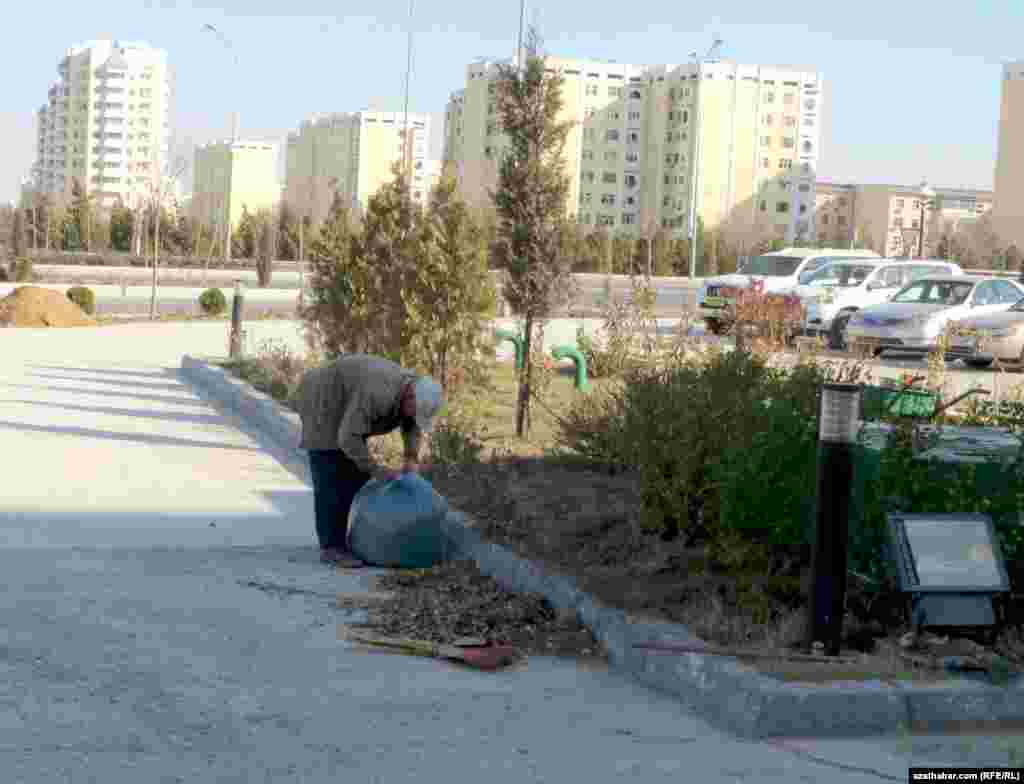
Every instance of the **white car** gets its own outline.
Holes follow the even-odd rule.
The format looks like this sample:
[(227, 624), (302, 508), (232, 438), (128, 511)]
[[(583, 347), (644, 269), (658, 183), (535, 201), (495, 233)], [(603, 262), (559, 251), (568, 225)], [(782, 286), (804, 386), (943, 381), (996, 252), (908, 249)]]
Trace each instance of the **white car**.
[(830, 348), (841, 350), (845, 348), (844, 335), (847, 322), (853, 313), (866, 307), (882, 303), (912, 281), (925, 276), (944, 275), (963, 275), (963, 270), (955, 263), (939, 260), (913, 260), (866, 259), (858, 261), (845, 261), (829, 263), (806, 277), (801, 284), (790, 291), (800, 297), (806, 308), (804, 330), (808, 335), (827, 335)]
[(948, 323), (969, 317), (975, 317), (1005, 311), (1024, 297), (1024, 287), (1012, 280), (977, 276), (950, 275), (924, 277), (906, 285), (885, 303), (869, 306), (853, 314), (847, 323), (845, 339), (852, 349), (869, 351), (876, 355), (889, 349), (905, 353), (927, 354), (935, 347), (938, 337)]
[(880, 257), (873, 250), (841, 249), (791, 248), (754, 257), (735, 273), (716, 277), (706, 280), (697, 297), (698, 311), (711, 332), (721, 334), (732, 320), (732, 306), (735, 301), (735, 290), (747, 289), (758, 283), (766, 293), (780, 292), (800, 284), (801, 275), (805, 277), (829, 262)]

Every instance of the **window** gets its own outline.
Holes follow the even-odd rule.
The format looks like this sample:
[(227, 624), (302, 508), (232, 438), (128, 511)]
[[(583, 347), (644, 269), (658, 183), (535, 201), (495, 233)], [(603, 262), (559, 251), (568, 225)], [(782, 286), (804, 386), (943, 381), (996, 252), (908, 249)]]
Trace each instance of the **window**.
[(670, 206), (671, 201), (671, 197), (667, 196), (666, 195), (663, 199), (662, 205), (666, 208)]
[(837, 222), (839, 226), (845, 226), (847, 221), (846, 217), (841, 215), (837, 217)]
[(767, 147), (771, 147), (772, 137), (770, 136), (763, 136), (761, 139), (762, 146)]
[(585, 171), (582, 176), (584, 182), (591, 183), (595, 182), (595, 173), (591, 171)]
[(636, 215), (632, 213), (623, 213), (622, 218), (622, 223), (625, 225), (634, 225), (636, 222)]
[(598, 93), (598, 89), (597, 85), (587, 85), (585, 93), (588, 96), (596, 96)]
[(636, 198), (633, 196), (628, 196), (624, 199), (624, 203), (629, 206), (634, 206), (636, 203)]
[(583, 135), (585, 139), (593, 139), (595, 135), (595, 128), (583, 128)]
[(489, 136), (494, 135), (496, 128), (495, 123), (491, 122), (486, 125), (486, 135)]
[(623, 88), (619, 87), (613, 87), (608, 87), (608, 97), (621, 97)]
[(774, 103), (774, 93), (771, 91), (766, 91), (764, 94), (764, 99), (765, 103)]
[(773, 124), (774, 117), (771, 113), (764, 115), (763, 121), (764, 125), (769, 126)]
[(613, 226), (615, 222), (614, 216), (610, 215), (597, 215), (597, 224), (605, 226)]
[(841, 207), (845, 207), (847, 202), (846, 197), (839, 197), (838, 201), (838, 205)]
[(585, 224), (587, 224), (591, 223), (591, 214), (589, 213), (584, 213), (581, 217), (581, 222)]
[(619, 112), (609, 112), (608, 115), (609, 119), (617, 120), (621, 119), (621, 116)]
[(806, 111), (813, 111), (816, 106), (816, 102), (814, 98), (807, 98), (804, 104)]
[(664, 178), (664, 185), (667, 185), (666, 186), (671, 184), (671, 179), (670, 175), (665, 175)]
[(605, 172), (602, 176), (602, 182), (606, 184), (613, 184), (617, 183), (617, 174), (610, 172)]
[(784, 149), (791, 149), (795, 147), (795, 139), (792, 137), (784, 137), (782, 145)]
[(767, 211), (767, 201), (765, 200), (761, 200), (760, 203), (759, 208), (760, 206), (760, 211), (764, 212)]
[(766, 157), (762, 158), (762, 168), (766, 168), (764, 169), (770, 168), (770, 159)]
[(627, 132), (627, 142), (631, 144), (639, 143), (640, 140), (638, 132)]
[(912, 221), (911, 227), (915, 229), (919, 228), (919, 219), (915, 218)]
[(807, 211), (807, 205), (805, 204), (801, 204), (799, 209), (799, 213), (802, 215), (806, 213)]
[(612, 194), (604, 194), (601, 198), (601, 202), (603, 205), (614, 206), (616, 202), (616, 196)]
[(605, 135), (605, 139), (609, 142), (618, 141), (620, 137), (619, 130), (608, 130)]
[(630, 99), (640, 100), (642, 96), (640, 90), (636, 89), (632, 89), (629, 94)]
[(790, 159), (779, 159), (779, 168), (784, 170), (788, 170), (792, 168), (793, 161)]
[(810, 185), (806, 183), (801, 183), (798, 187), (799, 191), (803, 193), (806, 193), (810, 191)]
[(582, 153), (582, 159), (586, 161), (594, 160), (593, 159), (594, 154), (592, 150), (584, 150)]
[(617, 159), (618, 153), (614, 151), (608, 151), (604, 153), (604, 162), (615, 162)]
[(807, 154), (811, 153), (813, 149), (813, 144), (809, 141), (804, 141), (802, 147), (803, 153)]
[(904, 204), (904, 200), (902, 199), (895, 199), (894, 204), (894, 209), (899, 210), (903, 208)]
[(898, 216), (893, 218), (893, 227), (899, 228), (903, 226), (903, 218), (900, 216)]
[(639, 163), (639, 157), (638, 153), (634, 152), (627, 152), (625, 156), (626, 161), (632, 163)]
[(776, 213), (789, 213), (789, 202), (781, 201), (776, 203)]
[(672, 132), (670, 130), (666, 135), (666, 143), (670, 143), (673, 142), (674, 137)]
[(824, 216), (823, 214), (821, 220), (823, 225), (828, 225), (829, 223), (829, 215), (825, 214)]
[(640, 120), (640, 112), (636, 111), (630, 111), (628, 114), (628, 119), (631, 121), (636, 122)]
[(796, 118), (792, 116), (786, 116), (784, 119), (784, 123), (785, 127), (796, 127)]
[(637, 176), (630, 174), (624, 175), (624, 182), (627, 187), (632, 188), (637, 186)]
[(688, 121), (688, 111), (684, 110), (681, 114), (682, 114), (682, 123), (687, 125)]
[(811, 164), (806, 162), (801, 164), (801, 172), (805, 174), (810, 174), (812, 170)]

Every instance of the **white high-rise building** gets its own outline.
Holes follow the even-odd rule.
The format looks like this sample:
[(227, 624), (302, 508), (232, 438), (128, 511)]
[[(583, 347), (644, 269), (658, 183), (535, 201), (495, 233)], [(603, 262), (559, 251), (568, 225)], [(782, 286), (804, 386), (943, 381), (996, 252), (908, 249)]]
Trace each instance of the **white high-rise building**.
[(173, 78), (166, 52), (142, 42), (99, 40), (69, 48), (58, 64), (59, 79), (50, 85), (47, 102), (38, 110), (37, 158), (32, 172), (37, 188), (44, 193), (59, 194), (69, 193), (75, 179), (107, 207), (120, 198), (130, 207), (155, 191), (168, 165), (173, 99)]

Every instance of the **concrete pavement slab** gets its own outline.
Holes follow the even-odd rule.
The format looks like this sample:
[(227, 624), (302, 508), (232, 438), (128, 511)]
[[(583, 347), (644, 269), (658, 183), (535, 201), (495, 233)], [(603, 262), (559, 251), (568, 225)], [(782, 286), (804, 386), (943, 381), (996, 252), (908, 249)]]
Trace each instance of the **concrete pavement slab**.
[[(337, 571), (320, 565), (312, 542), (312, 495), (288, 456), (259, 433), (232, 427), (239, 419), (197, 396), (161, 359), (165, 346), (127, 358), (90, 344), (87, 359), (52, 337), (34, 351), (3, 359), (0, 448), (4, 457), (0, 515), (0, 780), (36, 784), (55, 782), (329, 782), (474, 781), (485, 775), (490, 782), (735, 781), (840, 782), (905, 781), (908, 755), (867, 745), (829, 748), (838, 759), (734, 738), (713, 729), (670, 696), (660, 695), (606, 668), (582, 668), (572, 661), (538, 657), (508, 672), (482, 673), (431, 660), (366, 651), (339, 638), (338, 625), (364, 620), (363, 612), (338, 609), (334, 596), (366, 590), (373, 570)], [(36, 387), (30, 398), (7, 399), (11, 387)], [(32, 376), (38, 369), (72, 379), (67, 383)]]

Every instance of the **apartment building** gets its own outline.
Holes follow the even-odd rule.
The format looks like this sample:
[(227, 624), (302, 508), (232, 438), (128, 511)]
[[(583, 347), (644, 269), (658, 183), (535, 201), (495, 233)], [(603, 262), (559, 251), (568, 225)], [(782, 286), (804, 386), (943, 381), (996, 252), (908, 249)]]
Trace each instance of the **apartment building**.
[(72, 181), (79, 180), (102, 206), (111, 206), (118, 198), (130, 205), (157, 192), (161, 174), (167, 167), (172, 120), (173, 76), (166, 52), (142, 42), (99, 40), (69, 48), (56, 67), (60, 78), (49, 86), (47, 100), (37, 111), (37, 151), (32, 177), (39, 192), (57, 194), (70, 192)]
[(995, 229), (1007, 244), (1012, 243), (1019, 248), (1024, 248), (1024, 60), (1003, 65), (997, 155), (994, 178), (995, 201), (992, 214)]
[[(762, 229), (787, 240), (814, 235), (814, 186), (820, 143), (820, 116), (823, 97), (823, 75), (811, 70), (720, 61), (679, 65), (638, 65), (548, 57), (546, 70), (563, 75), (563, 120), (572, 123), (565, 152), (571, 184), (567, 211), (585, 226), (626, 234), (645, 233), (659, 227), (680, 235), (688, 234), (691, 208), (708, 229), (727, 222)], [(488, 191), (497, 183), (497, 164), (504, 146), (494, 103), (495, 84), (503, 61), (481, 60), (466, 67), (465, 86), (451, 95), (446, 107), (444, 160), (455, 168), (465, 199), (478, 206), (489, 205)]]
[(431, 118), (427, 115), (397, 112), (367, 111), (313, 117), (303, 122), (297, 131), (288, 135), (284, 197), (286, 204), (298, 214), (308, 216), (315, 226), (324, 220), (336, 192), (357, 211), (365, 210), (370, 198), (381, 186), (393, 180), (393, 166), (402, 161), (412, 174), (412, 198), (423, 204), (429, 191), (431, 167), (438, 168), (426, 158)]
[(944, 233), (953, 232), (976, 220), (993, 208), (993, 191), (949, 188), (931, 188), (923, 184), (916, 186), (875, 184), (870, 185), (818, 182), (816, 186), (815, 219), (818, 240), (841, 245), (855, 241), (886, 256), (926, 257), (934, 254), (938, 241)]
[(244, 209), (252, 213), (265, 209), (274, 209), (280, 200), (281, 189), (277, 179), (277, 145), (268, 142), (238, 140), (211, 143), (195, 148), (190, 212), (193, 218), (207, 225), (223, 226), (227, 220), (233, 231), (237, 227)]

